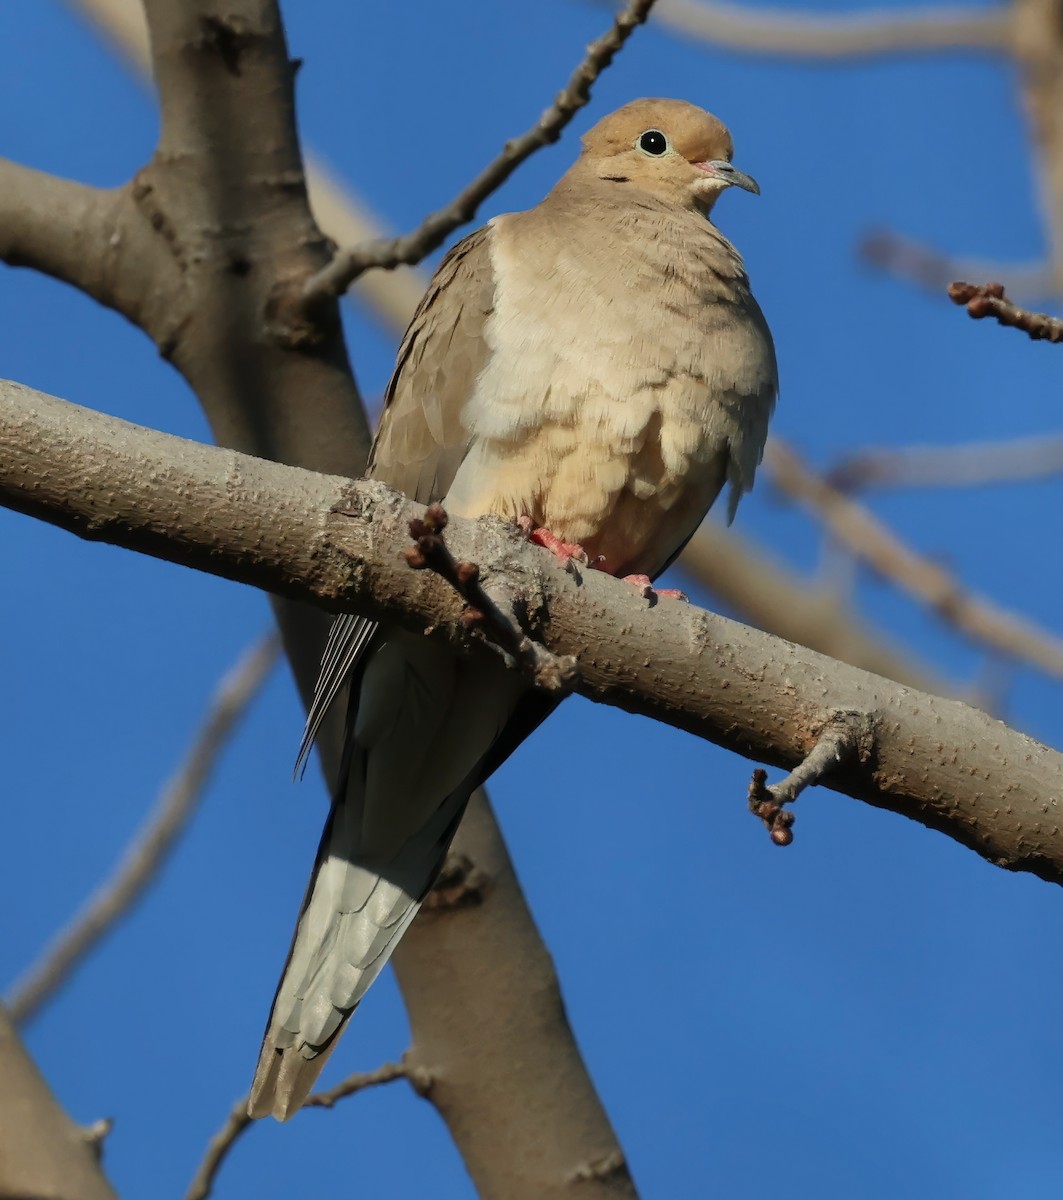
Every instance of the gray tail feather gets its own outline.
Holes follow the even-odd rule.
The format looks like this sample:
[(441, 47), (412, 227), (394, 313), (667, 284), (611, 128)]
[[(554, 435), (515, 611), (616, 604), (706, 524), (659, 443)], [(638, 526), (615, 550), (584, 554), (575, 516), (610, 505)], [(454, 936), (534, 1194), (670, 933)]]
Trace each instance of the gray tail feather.
[(388, 863), (361, 861), (357, 854), (361, 815), (356, 804), (342, 798), (335, 802), (324, 834), (285, 969), (276, 994), (250, 1094), (247, 1113), (254, 1118), (272, 1114), (282, 1122), (296, 1112), (308, 1096), (346, 1022), (390, 956), (438, 874), (467, 801), (468, 791), (463, 788), (450, 796)]

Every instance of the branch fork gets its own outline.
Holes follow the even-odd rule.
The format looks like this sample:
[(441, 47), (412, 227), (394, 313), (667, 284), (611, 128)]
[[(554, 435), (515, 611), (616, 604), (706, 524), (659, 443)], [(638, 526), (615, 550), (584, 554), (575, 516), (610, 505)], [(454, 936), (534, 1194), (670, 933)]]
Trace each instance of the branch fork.
[(784, 806), (795, 800), (805, 788), (818, 784), (836, 767), (855, 755), (865, 759), (873, 739), (870, 714), (858, 712), (836, 712), (821, 730), (813, 747), (803, 760), (779, 784), (767, 785), (767, 771), (762, 768), (754, 769), (748, 791), (749, 810), (764, 823), (775, 845), (786, 846), (792, 843), (795, 814)]
[(579, 678), (578, 662), (571, 656), (556, 656), (525, 633), (514, 616), (506, 614), (488, 595), (481, 581), (479, 564), (472, 562), (455, 560), (443, 537), (449, 518), (442, 504), (434, 503), (427, 508), (422, 518), (409, 521), (409, 531), (416, 544), (404, 552), (405, 560), (413, 570), (431, 569), (448, 582), (466, 603), (461, 618), (466, 629), (478, 630), (529, 673), (536, 686), (547, 692), (564, 695), (573, 690)]

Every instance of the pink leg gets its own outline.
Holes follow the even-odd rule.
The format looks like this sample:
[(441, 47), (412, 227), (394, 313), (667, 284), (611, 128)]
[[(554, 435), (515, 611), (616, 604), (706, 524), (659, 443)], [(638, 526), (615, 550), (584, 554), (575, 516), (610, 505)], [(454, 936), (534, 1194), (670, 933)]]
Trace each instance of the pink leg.
[(688, 602), (688, 596), (679, 589), (655, 589), (649, 577), (644, 574), (634, 574), (622, 577), (624, 581), (638, 588), (646, 599), (651, 599), (655, 597), (661, 597), (677, 599)]
[(548, 529), (536, 527), (530, 517), (524, 516), (517, 519), (518, 526), (532, 542), (549, 550), (562, 561), (575, 560), (583, 565), (589, 562), (588, 555), (581, 545), (564, 541)]

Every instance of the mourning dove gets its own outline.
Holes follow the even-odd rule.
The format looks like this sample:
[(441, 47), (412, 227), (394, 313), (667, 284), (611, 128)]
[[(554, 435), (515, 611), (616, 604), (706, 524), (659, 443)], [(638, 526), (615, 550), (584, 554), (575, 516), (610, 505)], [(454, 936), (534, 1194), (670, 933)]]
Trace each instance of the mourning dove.
[[(590, 562), (613, 575), (653, 579), (675, 558), (725, 484), (730, 484), (729, 516), (755, 477), (778, 387), (773, 343), (737, 252), (707, 218), (716, 199), (730, 185), (758, 193), (756, 182), (731, 165), (732, 138), (717, 118), (685, 102), (644, 98), (606, 117), (584, 135), (582, 155), (543, 201), (528, 212), (498, 216), (455, 246), (443, 260), (402, 341), (367, 473), (425, 504), (442, 499), (449, 513), (471, 517), (492, 513), (522, 522), (561, 553), (584, 551)], [(304, 739), (304, 756), (323, 715), (344, 684), (350, 682), (346, 748), (341, 775), (262, 1047), (249, 1103), (249, 1114), (287, 1119), (303, 1103), (349, 1017), (387, 960), (437, 876), (470, 794), (549, 711), (551, 705), (499, 660), (461, 657), (432, 639), (345, 615), (333, 625)]]

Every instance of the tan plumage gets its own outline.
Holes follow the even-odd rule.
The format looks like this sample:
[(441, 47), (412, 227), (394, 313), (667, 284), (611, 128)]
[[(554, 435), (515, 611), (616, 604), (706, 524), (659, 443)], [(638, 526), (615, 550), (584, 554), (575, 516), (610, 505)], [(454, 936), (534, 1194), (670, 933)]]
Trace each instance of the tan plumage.
[[(401, 345), (368, 471), (424, 503), (441, 498), (454, 514), (524, 517), (569, 542), (579, 542), (600, 567), (614, 574), (657, 575), (675, 557), (726, 483), (731, 487), (730, 512), (754, 481), (777, 388), (774, 347), (737, 252), (706, 218), (719, 193), (732, 184), (757, 191), (755, 183), (730, 166), (731, 136), (713, 116), (680, 101), (641, 99), (608, 116), (587, 134), (580, 158), (536, 209), (498, 217), (456, 245), (443, 261)], [(550, 709), (499, 663), (474, 663), (416, 636), (344, 616), (334, 626), (304, 741), (304, 755), (325, 709), (350, 677), (347, 759), (259, 1059), (249, 1112), (286, 1118), (305, 1098), (346, 1020), (389, 956), (435, 878), (470, 792)]]

